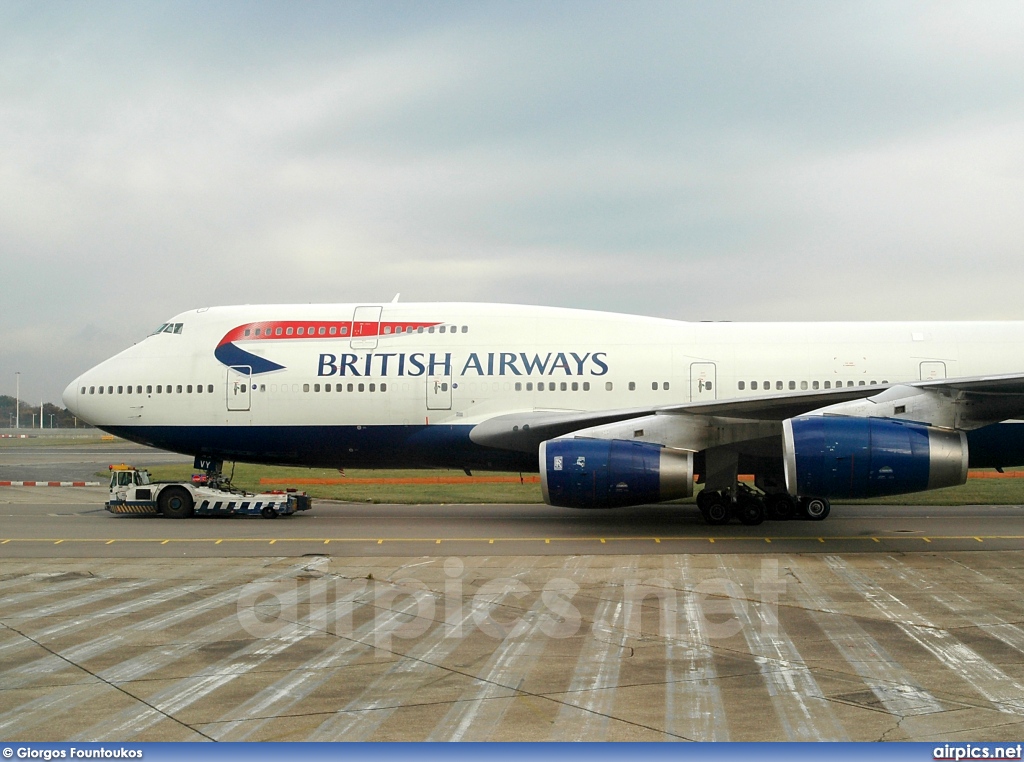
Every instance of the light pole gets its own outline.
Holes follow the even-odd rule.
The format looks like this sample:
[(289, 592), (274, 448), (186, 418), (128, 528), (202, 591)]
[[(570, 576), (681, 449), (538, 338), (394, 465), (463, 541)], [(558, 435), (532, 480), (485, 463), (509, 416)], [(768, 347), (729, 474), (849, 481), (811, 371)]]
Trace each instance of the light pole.
[(51, 424), (51, 430), (54, 426), (53, 421), (54, 415), (52, 412), (50, 415), (49, 413)]
[(15, 428), (20, 429), (20, 372), (16, 372), (16, 400), (15, 423)]

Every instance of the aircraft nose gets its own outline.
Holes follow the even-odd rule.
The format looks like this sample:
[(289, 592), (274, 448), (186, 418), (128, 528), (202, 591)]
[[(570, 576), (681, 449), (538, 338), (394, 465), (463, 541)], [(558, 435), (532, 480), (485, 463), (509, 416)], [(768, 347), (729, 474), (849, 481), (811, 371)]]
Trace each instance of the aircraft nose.
[(77, 416), (79, 415), (78, 407), (79, 379), (78, 377), (65, 388), (62, 394), (62, 400), (65, 407), (73, 414)]

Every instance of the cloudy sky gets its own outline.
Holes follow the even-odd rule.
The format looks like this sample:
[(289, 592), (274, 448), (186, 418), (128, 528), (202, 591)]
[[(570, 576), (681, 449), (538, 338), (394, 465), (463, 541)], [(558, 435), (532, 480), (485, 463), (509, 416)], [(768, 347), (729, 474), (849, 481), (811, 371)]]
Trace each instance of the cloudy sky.
[(123, 2), (0, 2), (0, 393), (13, 393), (16, 370), (25, 396), (56, 401), (68, 381), (180, 311), (210, 304), (391, 300), (507, 301), (634, 312), (683, 319), (779, 320), (1024, 318), (1024, 4), (1007, 3), (565, 2)]

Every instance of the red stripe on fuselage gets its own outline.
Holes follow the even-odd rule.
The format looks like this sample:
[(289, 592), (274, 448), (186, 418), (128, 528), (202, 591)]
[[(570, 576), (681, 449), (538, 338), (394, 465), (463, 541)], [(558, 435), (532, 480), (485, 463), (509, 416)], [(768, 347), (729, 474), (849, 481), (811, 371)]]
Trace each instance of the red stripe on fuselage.
[(411, 322), (395, 321), (379, 322), (325, 321), (269, 321), (249, 323), (232, 329), (220, 341), (218, 346), (237, 341), (325, 339), (345, 339), (414, 334), (418, 329), (424, 329), (440, 325), (440, 322)]

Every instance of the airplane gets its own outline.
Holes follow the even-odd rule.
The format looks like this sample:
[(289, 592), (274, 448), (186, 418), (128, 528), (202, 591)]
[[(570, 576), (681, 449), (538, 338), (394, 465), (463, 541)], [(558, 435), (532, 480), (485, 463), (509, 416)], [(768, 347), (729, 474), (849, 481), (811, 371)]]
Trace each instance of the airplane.
[[(380, 304), (223, 306), (181, 312), (138, 343), (80, 375), (63, 392), (64, 403), (75, 415), (108, 433), (142, 444), (195, 456), (197, 466), (217, 471), (225, 460), (289, 466), (344, 468), (447, 468), (539, 472), (543, 497), (551, 505), (584, 508), (625, 507), (692, 496), (699, 478), (698, 506), (708, 524), (828, 517), (831, 499), (889, 496), (964, 484), (968, 468), (1024, 465), (1024, 349), (1024, 322), (887, 322), (775, 323), (691, 322), (612, 313), (525, 305), (393, 302)], [(753, 473), (754, 487), (738, 479)]]

